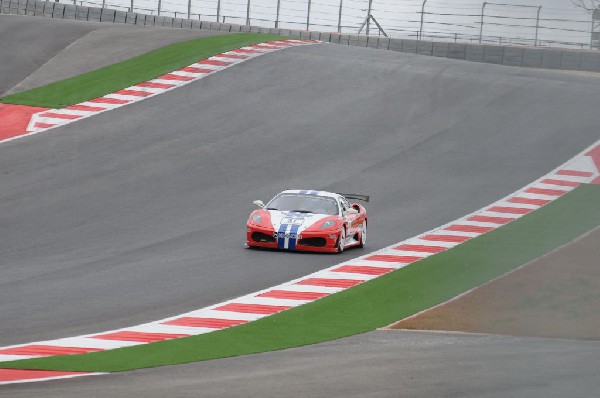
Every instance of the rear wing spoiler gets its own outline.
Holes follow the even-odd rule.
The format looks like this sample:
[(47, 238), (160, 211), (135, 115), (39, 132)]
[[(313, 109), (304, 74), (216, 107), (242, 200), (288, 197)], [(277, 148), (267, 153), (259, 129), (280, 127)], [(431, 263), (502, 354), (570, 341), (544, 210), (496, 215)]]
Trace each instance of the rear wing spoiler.
[(369, 202), (370, 198), (370, 196), (366, 195), (353, 194), (337, 193), (340, 195), (346, 198), (347, 199), (354, 199), (366, 202)]

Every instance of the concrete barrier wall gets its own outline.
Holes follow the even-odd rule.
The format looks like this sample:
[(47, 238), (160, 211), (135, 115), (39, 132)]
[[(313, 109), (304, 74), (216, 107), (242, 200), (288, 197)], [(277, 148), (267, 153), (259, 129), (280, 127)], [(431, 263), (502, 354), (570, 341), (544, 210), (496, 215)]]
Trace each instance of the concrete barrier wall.
[(197, 29), (216, 30), (228, 32), (242, 32), (267, 33), (306, 39), (313, 39), (343, 45), (357, 46), (468, 61), (511, 66), (600, 72), (600, 53), (581, 51), (489, 45), (422, 41), (403, 39), (391, 39), (383, 37), (350, 35), (327, 32), (321, 32), (266, 28), (265, 27), (241, 25), (158, 16), (107, 9), (37, 0), (0, 0), (0, 13), (77, 20), (131, 24), (142, 26), (157, 26), (181, 29)]
[(437, 43), (433, 43), (432, 56), (447, 58), (449, 57), (449, 43), (435, 42)]

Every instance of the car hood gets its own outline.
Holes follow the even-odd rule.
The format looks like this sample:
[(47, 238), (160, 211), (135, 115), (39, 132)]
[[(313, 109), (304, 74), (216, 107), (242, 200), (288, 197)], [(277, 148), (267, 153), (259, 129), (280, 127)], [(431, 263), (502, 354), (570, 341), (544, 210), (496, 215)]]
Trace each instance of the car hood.
[(269, 210), (273, 227), (276, 232), (288, 232), (293, 229), (295, 233), (300, 233), (317, 222), (325, 218), (331, 217), (331, 215), (321, 214), (292, 212), (273, 210)]

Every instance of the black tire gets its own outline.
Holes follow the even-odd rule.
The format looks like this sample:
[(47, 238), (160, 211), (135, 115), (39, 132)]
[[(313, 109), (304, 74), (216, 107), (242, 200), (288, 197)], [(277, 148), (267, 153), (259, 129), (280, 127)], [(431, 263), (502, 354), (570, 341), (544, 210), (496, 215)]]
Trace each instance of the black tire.
[(360, 242), (359, 247), (362, 248), (366, 245), (367, 241), (367, 221), (366, 219), (363, 223), (363, 228), (360, 235)]
[(346, 232), (346, 227), (344, 226), (340, 235), (338, 246), (338, 253), (342, 253), (343, 252), (345, 248)]

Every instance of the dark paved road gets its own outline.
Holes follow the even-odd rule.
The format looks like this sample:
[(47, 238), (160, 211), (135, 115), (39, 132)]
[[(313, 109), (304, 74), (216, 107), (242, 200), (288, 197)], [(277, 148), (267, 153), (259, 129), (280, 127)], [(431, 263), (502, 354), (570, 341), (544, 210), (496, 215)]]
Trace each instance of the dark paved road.
[(320, 45), (291, 49), (267, 55), (163, 95), (42, 134), (0, 145), (0, 346), (76, 335), (142, 323), (212, 304), (305, 275), (362, 253), (357, 249), (338, 256), (265, 252), (243, 250), (244, 226), (253, 199), (267, 199), (282, 189), (297, 187), (371, 194), (369, 249), (375, 250), (445, 223), (492, 202), (543, 175), (598, 139), (598, 78), (462, 62), (344, 46)]

